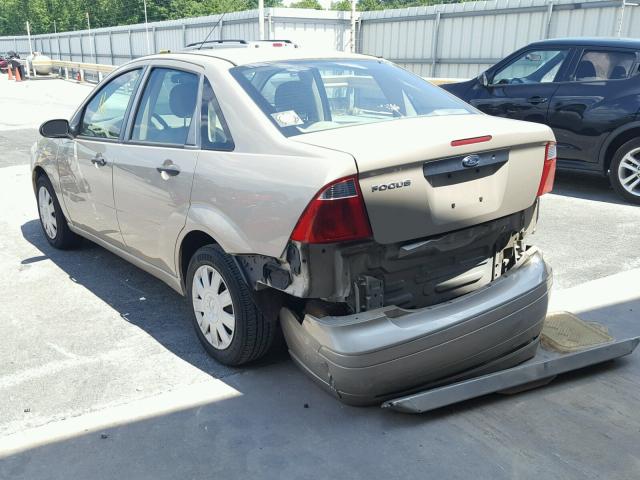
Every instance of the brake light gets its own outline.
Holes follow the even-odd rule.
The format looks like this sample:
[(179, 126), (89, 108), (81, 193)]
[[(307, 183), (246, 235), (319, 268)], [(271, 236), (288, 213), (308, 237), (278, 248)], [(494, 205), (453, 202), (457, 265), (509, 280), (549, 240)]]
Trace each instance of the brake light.
[(350, 241), (363, 239), (371, 237), (372, 233), (362, 196), (356, 175), (337, 180), (325, 186), (315, 198), (309, 203), (299, 220), (291, 235), (291, 239), (305, 243), (326, 243)]
[(484, 135), (486, 136), (475, 137), (455, 140), (451, 141), (450, 145), (454, 147), (457, 146), (461, 146), (479, 143), (487, 142), (492, 139), (492, 135)]
[(555, 142), (550, 142), (546, 144), (545, 151), (545, 158), (543, 166), (542, 174), (537, 195), (539, 196), (552, 191), (555, 177), (557, 154)]

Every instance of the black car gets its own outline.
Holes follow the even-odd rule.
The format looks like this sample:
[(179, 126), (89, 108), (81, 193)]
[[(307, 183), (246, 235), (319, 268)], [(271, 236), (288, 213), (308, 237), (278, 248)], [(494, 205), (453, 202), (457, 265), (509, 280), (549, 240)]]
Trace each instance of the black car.
[(473, 79), (465, 82), (442, 85), (442, 87), (488, 114), (548, 124), (553, 130), (557, 140), (558, 168), (591, 172), (608, 175), (615, 190), (628, 201), (640, 205), (640, 40), (627, 39), (576, 38), (546, 40), (530, 44), (507, 57)]

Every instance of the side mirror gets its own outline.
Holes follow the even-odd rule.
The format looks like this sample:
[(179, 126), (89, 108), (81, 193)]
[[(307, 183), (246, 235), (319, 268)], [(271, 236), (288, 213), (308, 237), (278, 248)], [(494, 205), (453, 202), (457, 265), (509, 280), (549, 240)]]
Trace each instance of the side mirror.
[(72, 138), (70, 130), (70, 126), (68, 120), (64, 119), (55, 119), (44, 122), (40, 127), (39, 130), (40, 135), (47, 138)]
[(477, 78), (480, 84), (484, 87), (488, 87), (489, 85), (489, 80), (486, 72), (482, 72)]

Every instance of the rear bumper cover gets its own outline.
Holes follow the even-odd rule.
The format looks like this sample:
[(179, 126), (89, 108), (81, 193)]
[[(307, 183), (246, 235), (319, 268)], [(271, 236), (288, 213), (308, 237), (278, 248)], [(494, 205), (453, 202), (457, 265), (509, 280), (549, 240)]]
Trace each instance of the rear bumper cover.
[[(552, 278), (551, 270), (537, 249), (530, 249), (509, 272), (481, 289), (448, 302), (416, 310), (404, 310), (391, 306), (347, 316), (317, 318), (307, 314), (301, 323), (287, 308), (280, 313), (282, 326), (291, 356), (316, 382), (346, 403), (357, 405), (375, 404), (403, 393), (410, 392), (491, 363), (503, 357), (507, 357), (538, 339), (546, 315)], [(527, 359), (517, 354), (518, 363)], [(531, 357), (536, 349), (528, 348)]]

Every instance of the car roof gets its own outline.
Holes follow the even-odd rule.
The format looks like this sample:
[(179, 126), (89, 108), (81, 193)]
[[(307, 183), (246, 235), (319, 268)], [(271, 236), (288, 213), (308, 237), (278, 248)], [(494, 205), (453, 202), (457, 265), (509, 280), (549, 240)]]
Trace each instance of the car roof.
[(233, 48), (193, 50), (154, 55), (146, 58), (174, 58), (178, 59), (188, 57), (193, 60), (193, 56), (199, 56), (203, 58), (215, 58), (225, 60), (235, 65), (246, 65), (256, 63), (293, 60), (328, 59), (371, 59), (376, 57), (366, 55), (349, 53), (329, 50), (319, 50), (300, 48), (245, 48)]
[(593, 37), (592, 37), (577, 37), (573, 38), (560, 38), (550, 39), (534, 42), (528, 46), (542, 46), (551, 45), (574, 46), (602, 47), (627, 48), (640, 48), (640, 39), (626, 38)]

